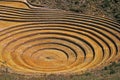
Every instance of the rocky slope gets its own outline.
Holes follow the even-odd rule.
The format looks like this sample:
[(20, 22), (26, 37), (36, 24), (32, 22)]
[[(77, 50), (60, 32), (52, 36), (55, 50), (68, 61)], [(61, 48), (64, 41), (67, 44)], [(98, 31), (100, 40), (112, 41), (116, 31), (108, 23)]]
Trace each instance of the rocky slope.
[(50, 8), (55, 8), (59, 9), (72, 11), (84, 14), (98, 16), (107, 17), (118, 21), (119, 23), (120, 21), (120, 0), (28, 0), (28, 2), (29, 2), (33, 5), (38, 6)]

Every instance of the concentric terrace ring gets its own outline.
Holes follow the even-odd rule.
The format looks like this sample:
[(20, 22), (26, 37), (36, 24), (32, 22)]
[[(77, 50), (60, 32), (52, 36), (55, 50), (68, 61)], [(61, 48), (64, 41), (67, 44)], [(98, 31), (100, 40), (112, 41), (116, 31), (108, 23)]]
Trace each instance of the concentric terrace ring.
[[(8, 26), (0, 25), (0, 60), (3, 61), (7, 62), (6, 65), (16, 72), (27, 73), (80, 73), (83, 71), (94, 69), (106, 66), (107, 65), (111, 62), (118, 60), (120, 56), (120, 24), (108, 19), (91, 16), (80, 14), (64, 11), (57, 10), (37, 9), (18, 8), (0, 5), (0, 21), (2, 22), (6, 22), (6, 24), (14, 23), (13, 25), (12, 26)], [(20, 24), (19, 25), (15, 25), (15, 22)]]

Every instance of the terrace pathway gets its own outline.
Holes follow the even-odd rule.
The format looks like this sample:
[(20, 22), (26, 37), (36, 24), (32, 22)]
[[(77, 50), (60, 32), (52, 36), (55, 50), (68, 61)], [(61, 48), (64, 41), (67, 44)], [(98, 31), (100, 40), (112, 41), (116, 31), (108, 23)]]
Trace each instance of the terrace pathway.
[(92, 16), (80, 14), (59, 10), (52, 9), (38, 8), (30, 8), (25, 4), (22, 2), (18, 2), (0, 1), (0, 60), (7, 63), (6, 64), (6, 65), (18, 73), (49, 73), (47, 74), (54, 73), (81, 73), (84, 71), (94, 69), (94, 70), (103, 67), (107, 65), (111, 62), (113, 62), (119, 59), (120, 59), (120, 24), (116, 23), (116, 22), (106, 18)]

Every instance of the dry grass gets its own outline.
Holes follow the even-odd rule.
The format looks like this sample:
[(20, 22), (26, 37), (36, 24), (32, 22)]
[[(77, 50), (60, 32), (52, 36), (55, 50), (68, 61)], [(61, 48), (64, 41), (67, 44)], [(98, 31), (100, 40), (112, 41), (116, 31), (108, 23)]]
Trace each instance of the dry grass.
[(26, 76), (28, 75), (24, 76), (26, 75), (14, 74), (6, 73), (5, 71), (1, 71), (0, 80), (89, 80), (87, 79), (92, 80), (119, 80), (120, 78), (119, 73), (120, 75), (120, 62), (118, 63), (114, 63), (116, 62), (113, 63), (107, 67), (104, 68), (104, 69), (92, 72), (88, 72), (84, 74), (80, 75), (65, 75), (67, 76), (63, 75), (52, 75), (54, 74), (49, 75), (37, 76), (38, 75), (34, 76)]

